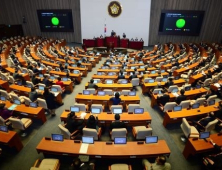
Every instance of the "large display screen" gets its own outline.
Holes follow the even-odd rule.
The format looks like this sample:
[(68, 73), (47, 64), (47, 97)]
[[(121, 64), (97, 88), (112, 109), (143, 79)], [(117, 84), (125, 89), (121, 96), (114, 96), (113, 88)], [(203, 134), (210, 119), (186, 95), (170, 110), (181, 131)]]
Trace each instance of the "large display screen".
[(73, 30), (73, 29), (72, 10), (66, 9), (66, 10), (64, 9), (60, 10), (37, 10), (38, 17), (39, 21), (40, 28), (42, 32), (72, 32)]
[(180, 10), (162, 10), (160, 19), (159, 30), (159, 35), (177, 35), (194, 36), (198, 36), (200, 33), (201, 28), (204, 16), (204, 11), (200, 11)]

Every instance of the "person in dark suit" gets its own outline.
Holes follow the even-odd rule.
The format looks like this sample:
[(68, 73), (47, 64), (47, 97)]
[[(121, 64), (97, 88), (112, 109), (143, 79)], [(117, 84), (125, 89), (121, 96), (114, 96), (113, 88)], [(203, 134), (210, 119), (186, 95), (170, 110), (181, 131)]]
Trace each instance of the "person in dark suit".
[(37, 73), (33, 75), (31, 80), (33, 81), (31, 82), (35, 85), (36, 85), (41, 81), (36, 77)]
[(84, 162), (83, 164), (79, 158), (75, 158), (73, 161), (73, 162), (70, 167), (69, 170), (94, 170), (94, 168), (95, 164), (92, 162)]
[(133, 78), (137, 78), (137, 74), (136, 76), (135, 71), (133, 71), (133, 76), (132, 74), (129, 78), (129, 80), (132, 80)]
[(164, 91), (165, 90), (160, 91), (164, 94), (162, 95), (158, 95), (157, 98), (157, 102), (164, 106), (166, 103), (170, 101), (170, 97), (167, 91), (166, 90)]
[(125, 75), (124, 77), (123, 72), (120, 72), (120, 74), (117, 79), (119, 80), (120, 79), (125, 79)]
[(176, 99), (176, 103), (179, 104), (183, 101), (186, 100), (186, 96), (184, 95), (185, 91), (186, 90), (182, 89), (180, 91), (181, 96), (180, 94)]
[(173, 66), (179, 67), (179, 63), (177, 59), (172, 65)]
[(203, 162), (205, 166), (209, 169), (214, 170), (218, 170), (222, 169), (222, 148), (218, 145), (216, 143), (215, 144), (211, 138), (210, 141), (210, 142), (214, 147), (215, 154), (209, 155), (206, 157), (205, 157)]
[(209, 89), (206, 94), (205, 97), (207, 100), (211, 95), (212, 97), (213, 93), (211, 89)]
[(165, 87), (168, 89), (170, 86), (174, 85), (173, 79), (171, 78), (170, 77), (166, 83), (165, 82)]
[(117, 91), (115, 94), (115, 97), (110, 98), (109, 100), (113, 102), (112, 105), (119, 105), (121, 101), (120, 96), (119, 98), (120, 95)]
[(75, 119), (78, 117), (75, 116), (75, 112), (70, 112), (70, 113), (67, 118), (67, 119), (66, 123), (67, 122), (65, 127), (68, 129), (70, 133), (72, 133), (77, 130), (82, 130), (84, 126), (83, 124), (84, 120), (79, 120)]
[(197, 121), (193, 120), (192, 122), (195, 127), (196, 127), (198, 131), (202, 131), (206, 129), (205, 128), (208, 124), (210, 122), (214, 120), (215, 120), (215, 115), (214, 117), (213, 113), (209, 113), (206, 117), (202, 118), (201, 119)]
[(91, 79), (89, 85), (88, 83), (88, 88), (91, 88), (98, 89), (98, 87), (95, 83), (94, 85), (94, 81), (95, 80)]
[(212, 78), (212, 74), (211, 70), (208, 70), (207, 74), (206, 75), (207, 80), (209, 78), (213, 79)]
[(30, 94), (29, 92), (29, 97), (32, 102), (35, 102), (37, 100), (38, 96), (38, 94), (34, 87), (32, 87), (31, 90)]
[(51, 84), (50, 80), (49, 82), (49, 77), (46, 75), (44, 75), (44, 79), (43, 79), (42, 83), (46, 85), (46, 87), (49, 87)]
[(115, 121), (110, 124), (110, 131), (112, 131), (112, 129), (122, 128), (126, 128), (126, 126), (124, 122), (120, 121), (120, 115), (119, 114), (115, 114)]
[(89, 128), (98, 130), (98, 117), (96, 116), (90, 115), (88, 119), (86, 124), (86, 128)]

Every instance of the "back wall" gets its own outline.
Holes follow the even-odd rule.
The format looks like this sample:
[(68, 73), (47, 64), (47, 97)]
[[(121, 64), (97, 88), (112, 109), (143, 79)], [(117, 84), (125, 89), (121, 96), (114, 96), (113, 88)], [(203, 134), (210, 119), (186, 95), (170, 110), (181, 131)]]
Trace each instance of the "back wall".
[(104, 26), (106, 23), (107, 30), (106, 35), (109, 36), (111, 35), (111, 31), (114, 30), (121, 38), (124, 32), (128, 38), (132, 39), (131, 38), (135, 39), (136, 37), (140, 40), (143, 37), (145, 47), (148, 45), (149, 34), (150, 12), (151, 0), (121, 0), (117, 1), (122, 5), (122, 12), (120, 16), (115, 18), (111, 17), (108, 13), (108, 6), (111, 0), (80, 0), (81, 21), (82, 39), (90, 39), (94, 37), (99, 37), (100, 35), (104, 35)]

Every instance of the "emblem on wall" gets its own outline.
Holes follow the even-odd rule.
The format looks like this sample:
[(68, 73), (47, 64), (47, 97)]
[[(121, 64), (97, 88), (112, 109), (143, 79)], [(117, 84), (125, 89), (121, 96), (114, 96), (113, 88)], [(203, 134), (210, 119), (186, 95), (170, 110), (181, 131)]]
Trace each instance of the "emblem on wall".
[(121, 14), (122, 10), (122, 8), (119, 2), (115, 1), (113, 1), (109, 3), (108, 7), (108, 11), (109, 15), (113, 17), (117, 17)]

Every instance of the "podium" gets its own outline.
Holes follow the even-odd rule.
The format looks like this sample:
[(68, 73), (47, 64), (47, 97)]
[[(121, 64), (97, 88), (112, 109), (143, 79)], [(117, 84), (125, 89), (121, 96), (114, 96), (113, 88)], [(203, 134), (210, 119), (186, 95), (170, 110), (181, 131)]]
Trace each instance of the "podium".
[(97, 47), (104, 47), (105, 46), (104, 43), (104, 38), (96, 38), (96, 43)]
[(125, 39), (121, 39), (120, 42), (120, 47), (127, 48), (128, 48), (129, 44), (129, 39), (123, 38)]
[(119, 47), (119, 43), (120, 39), (119, 37), (105, 37), (105, 44), (108, 48), (108, 45), (112, 42), (114, 46), (115, 47)]

